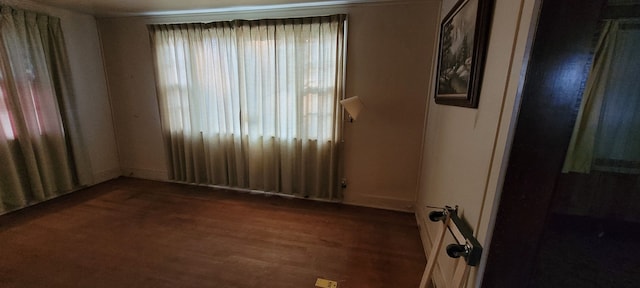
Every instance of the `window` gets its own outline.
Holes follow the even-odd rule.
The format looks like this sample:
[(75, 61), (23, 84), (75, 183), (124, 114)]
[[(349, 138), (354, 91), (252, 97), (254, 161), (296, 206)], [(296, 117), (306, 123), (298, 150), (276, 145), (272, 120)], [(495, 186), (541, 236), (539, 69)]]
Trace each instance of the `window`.
[[(248, 165), (250, 170), (257, 165), (268, 166), (276, 176), (274, 183), (282, 183), (283, 165), (303, 169), (309, 165), (316, 166), (308, 169), (324, 176), (302, 181), (326, 181), (332, 183), (337, 166), (335, 159), (340, 116), (338, 101), (342, 96), (344, 54), (345, 14), (321, 17), (268, 20), (221, 22), (202, 24), (153, 25), (149, 27), (155, 56), (157, 88), (163, 126), (171, 156), (170, 162), (175, 174), (185, 174), (176, 178), (188, 181), (220, 183), (209, 179), (220, 170), (225, 171), (234, 167)], [(218, 159), (211, 159), (211, 150), (227, 148), (222, 166), (214, 165)], [(229, 182), (236, 178), (253, 178), (250, 172), (237, 171), (238, 176), (227, 176)], [(262, 179), (256, 187), (250, 184), (238, 186), (262, 189)], [(200, 156), (209, 159), (200, 164)], [(267, 190), (284, 191), (276, 187)]]
[(63, 194), (82, 184), (87, 184), (85, 173), (80, 171), (87, 171), (80, 143), (77, 132), (67, 134), (65, 125), (74, 125), (71, 109), (74, 97), (69, 90), (68, 75), (69, 67), (61, 31), (60, 21), (58, 18), (3, 6), (0, 18), (0, 47), (0, 158), (3, 162), (0, 166), (0, 213), (16, 209)]
[(8, 99), (6, 95), (5, 88), (4, 78), (0, 72), (0, 125), (1, 131), (8, 140), (12, 140), (15, 138), (13, 125), (9, 116), (8, 103), (7, 104)]
[[(35, 69), (28, 58), (23, 61), (26, 67), (22, 74), (12, 80), (17, 81), (16, 85), (26, 87), (20, 91), (21, 97), (31, 109), (28, 109), (35, 112), (33, 117), (37, 131), (40, 135), (44, 135), (45, 127), (44, 128), (45, 120), (40, 106), (42, 101), (39, 96), (40, 92)], [(9, 108), (9, 98), (7, 88), (8, 86), (1, 70), (0, 72), (0, 125), (5, 136), (9, 140), (13, 140), (16, 136), (16, 132)], [(0, 59), (0, 65), (4, 65), (1, 61)]]

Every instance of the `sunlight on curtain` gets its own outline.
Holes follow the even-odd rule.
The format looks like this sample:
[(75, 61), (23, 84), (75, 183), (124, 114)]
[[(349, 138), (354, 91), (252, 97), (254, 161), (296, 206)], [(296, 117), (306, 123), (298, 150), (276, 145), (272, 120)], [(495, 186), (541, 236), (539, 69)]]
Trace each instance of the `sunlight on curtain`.
[(65, 123), (72, 117), (71, 113), (63, 115), (73, 103), (69, 89), (67, 60), (60, 28), (59, 19), (25, 11), (2, 6), (0, 24), (0, 164), (0, 212), (12, 210), (54, 197), (71, 190), (87, 179), (76, 174), (76, 166), (87, 167), (82, 164), (78, 165), (74, 160), (84, 160), (80, 153), (76, 158), (69, 148), (78, 138), (65, 133)]
[(637, 78), (640, 72), (640, 27), (637, 22), (630, 22), (622, 20), (613, 20), (606, 22), (597, 47), (593, 66), (586, 86), (578, 116), (565, 162), (563, 172), (570, 172), (589, 173), (593, 169), (621, 173), (640, 173), (640, 137), (637, 132), (640, 127), (640, 84)]
[(338, 141), (340, 117), (339, 102), (343, 89), (344, 41), (345, 15), (292, 19), (220, 22), (205, 24), (155, 25), (149, 27), (155, 59), (158, 95), (172, 179), (189, 182), (231, 186), (317, 198), (334, 199), (340, 198), (338, 183)]

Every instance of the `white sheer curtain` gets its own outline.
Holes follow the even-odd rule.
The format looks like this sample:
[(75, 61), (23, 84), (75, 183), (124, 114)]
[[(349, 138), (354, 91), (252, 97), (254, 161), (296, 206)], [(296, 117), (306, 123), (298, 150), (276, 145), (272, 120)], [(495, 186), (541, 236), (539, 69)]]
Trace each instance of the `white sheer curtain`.
[(621, 173), (640, 173), (640, 137), (637, 132), (640, 126), (640, 88), (638, 77), (640, 70), (640, 26), (637, 21), (611, 20), (605, 23), (597, 48), (589, 78), (586, 86), (578, 116), (565, 162), (563, 172), (571, 172), (588, 173), (593, 169)]
[(170, 175), (174, 180), (239, 187), (316, 198), (337, 199), (341, 197), (338, 185), (338, 142), (341, 110), (338, 104), (343, 92), (345, 15), (308, 18), (222, 22), (203, 24), (153, 25), (149, 27), (155, 57), (157, 90), (170, 167)]
[[(0, 212), (9, 211), (51, 198), (69, 191), (78, 186), (90, 182), (88, 163), (85, 159), (79, 136), (67, 133), (65, 127), (74, 127), (69, 123), (74, 121), (73, 98), (69, 83), (69, 70), (59, 19), (26, 11), (18, 10), (8, 7), (1, 7), (0, 19)], [(76, 168), (83, 169), (83, 173), (78, 173)], [(72, 146), (78, 149), (72, 153)]]

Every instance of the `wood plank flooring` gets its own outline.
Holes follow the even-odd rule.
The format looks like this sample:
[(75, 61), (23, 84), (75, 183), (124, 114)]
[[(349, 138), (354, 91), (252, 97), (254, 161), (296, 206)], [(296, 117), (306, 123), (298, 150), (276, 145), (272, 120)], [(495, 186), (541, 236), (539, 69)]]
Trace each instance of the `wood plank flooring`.
[(426, 263), (415, 219), (412, 214), (343, 205), (244, 193), (210, 188), (126, 178), (120, 178), (41, 204), (0, 217), (0, 287), (296, 287), (313, 287), (317, 276), (338, 281), (340, 287), (417, 287)]

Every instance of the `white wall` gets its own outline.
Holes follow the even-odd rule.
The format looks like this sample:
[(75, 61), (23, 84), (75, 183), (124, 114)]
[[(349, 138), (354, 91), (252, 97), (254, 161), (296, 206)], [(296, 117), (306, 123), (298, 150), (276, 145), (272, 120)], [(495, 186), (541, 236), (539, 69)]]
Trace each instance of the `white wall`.
[(78, 119), (80, 123), (80, 132), (87, 150), (95, 183), (97, 183), (120, 176), (120, 171), (114, 131), (102, 57), (96, 22), (93, 16), (50, 7), (23, 0), (0, 0), (1, 4), (46, 14), (60, 18), (70, 62), (72, 85), (77, 101)]
[(151, 50), (146, 25), (152, 23), (167, 23), (279, 17), (296, 17), (342, 13), (349, 13), (347, 61), (347, 97), (359, 95), (366, 107), (356, 122), (345, 124), (345, 176), (350, 184), (345, 192), (345, 203), (412, 211), (415, 198), (424, 119), (439, 6), (439, 1), (417, 0), (347, 6), (253, 12), (242, 12), (219, 14), (110, 18), (98, 18), (98, 25), (102, 41), (114, 114), (121, 163), (124, 174), (149, 179), (167, 180), (167, 171), (156, 96)]
[[(517, 109), (517, 96), (520, 83), (520, 78), (534, 12), (534, 0), (496, 0), (495, 9), (484, 76), (478, 109), (472, 109), (434, 104), (431, 96), (424, 140), (423, 158), (418, 195), (418, 220), (425, 229), (421, 229), (424, 244), (429, 251), (437, 230), (440, 223), (432, 223), (425, 218), (429, 211), (425, 206), (460, 206), (459, 215), (468, 222), (485, 250), (483, 259), (486, 260), (494, 215), (497, 208), (496, 202), (503, 175), (511, 130)], [(441, 287), (451, 279), (454, 262), (444, 254), (440, 257), (435, 277), (436, 283)], [(475, 269), (468, 286), (480, 285), (481, 275)], [(445, 0), (443, 4), (442, 18), (451, 8), (455, 1)]]

